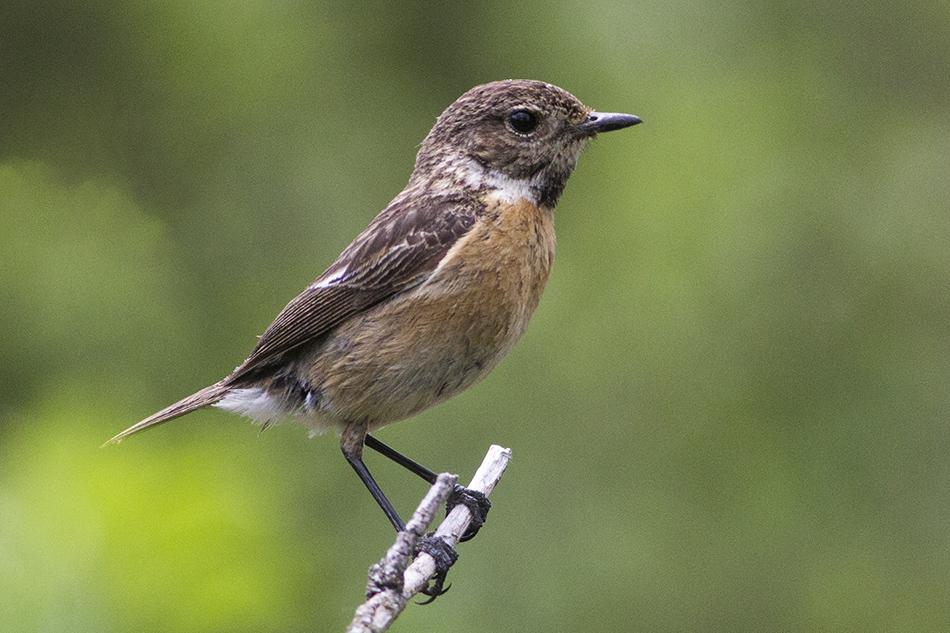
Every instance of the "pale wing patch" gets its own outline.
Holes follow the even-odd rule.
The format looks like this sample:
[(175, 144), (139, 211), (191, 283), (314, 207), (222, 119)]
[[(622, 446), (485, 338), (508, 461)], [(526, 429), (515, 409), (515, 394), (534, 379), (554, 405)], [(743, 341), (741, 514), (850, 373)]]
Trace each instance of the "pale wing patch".
[(325, 279), (320, 279), (311, 284), (310, 288), (314, 289), (327, 287), (343, 278), (347, 272), (347, 267), (345, 266)]

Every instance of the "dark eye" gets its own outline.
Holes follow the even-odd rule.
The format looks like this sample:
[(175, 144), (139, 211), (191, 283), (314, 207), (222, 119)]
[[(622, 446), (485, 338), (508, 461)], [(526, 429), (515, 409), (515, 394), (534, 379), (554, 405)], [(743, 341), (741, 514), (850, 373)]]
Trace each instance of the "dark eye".
[(538, 124), (537, 116), (532, 111), (521, 109), (511, 113), (508, 118), (508, 122), (514, 130), (522, 134), (527, 134), (533, 131)]

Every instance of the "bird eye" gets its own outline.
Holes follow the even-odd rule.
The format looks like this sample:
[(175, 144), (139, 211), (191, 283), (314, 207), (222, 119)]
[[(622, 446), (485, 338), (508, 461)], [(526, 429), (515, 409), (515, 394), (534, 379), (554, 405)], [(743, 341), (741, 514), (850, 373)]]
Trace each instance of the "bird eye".
[(519, 109), (511, 113), (508, 118), (508, 122), (515, 131), (522, 134), (527, 134), (533, 131), (538, 126), (538, 120), (536, 115), (531, 111), (523, 109)]

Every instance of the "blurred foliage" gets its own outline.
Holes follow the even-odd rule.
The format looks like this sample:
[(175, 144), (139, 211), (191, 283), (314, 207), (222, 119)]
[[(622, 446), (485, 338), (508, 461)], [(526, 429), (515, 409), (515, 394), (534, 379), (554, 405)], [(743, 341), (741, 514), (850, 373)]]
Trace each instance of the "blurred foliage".
[[(302, 429), (285, 426), (265, 433), (220, 412), (202, 412), (107, 450), (98, 444), (149, 413), (219, 378), (241, 361), (278, 310), (318, 274), (405, 184), (419, 143), (441, 110), (472, 85), (511, 76), (556, 82), (595, 108), (639, 114), (646, 124), (599, 140), (587, 151), (558, 208), (559, 256), (551, 284), (525, 339), (489, 380), (448, 404), (383, 432), (383, 439), (424, 463), (470, 476), (491, 442), (513, 447), (515, 457), (482, 536), (461, 548), (452, 591), (429, 608), (410, 607), (395, 627), (407, 631), (723, 630), (944, 631), (950, 629), (950, 109), (950, 4), (935, 2), (717, 2), (646, 4), (611, 0), (580, 2), (383, 3), (6, 0), (0, 7), (0, 316), (7, 330), (0, 343), (0, 617), (4, 631), (340, 631), (362, 597), (366, 569), (391, 541), (390, 529), (328, 437), (308, 441)], [(401, 512), (413, 509), (425, 486), (371, 455), (369, 463)]]

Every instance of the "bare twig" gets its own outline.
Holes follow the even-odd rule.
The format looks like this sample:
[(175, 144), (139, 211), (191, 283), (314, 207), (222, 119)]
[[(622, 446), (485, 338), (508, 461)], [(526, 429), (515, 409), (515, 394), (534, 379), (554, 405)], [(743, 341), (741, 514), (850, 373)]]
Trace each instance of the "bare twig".
[[(438, 509), (452, 491), (458, 477), (444, 473), (439, 476), (406, 526), (406, 531), (400, 532), (384, 558), (370, 568), (367, 590), (368, 600), (356, 609), (355, 616), (346, 633), (375, 633), (387, 630), (413, 597), (426, 587), (435, 573), (435, 560), (427, 553), (420, 553), (407, 568), (418, 539), (423, 536)], [(468, 487), (488, 495), (498, 483), (511, 457), (511, 450), (493, 444)], [(467, 528), (472, 517), (468, 507), (459, 503), (434, 533), (436, 537), (443, 537), (453, 548)]]

